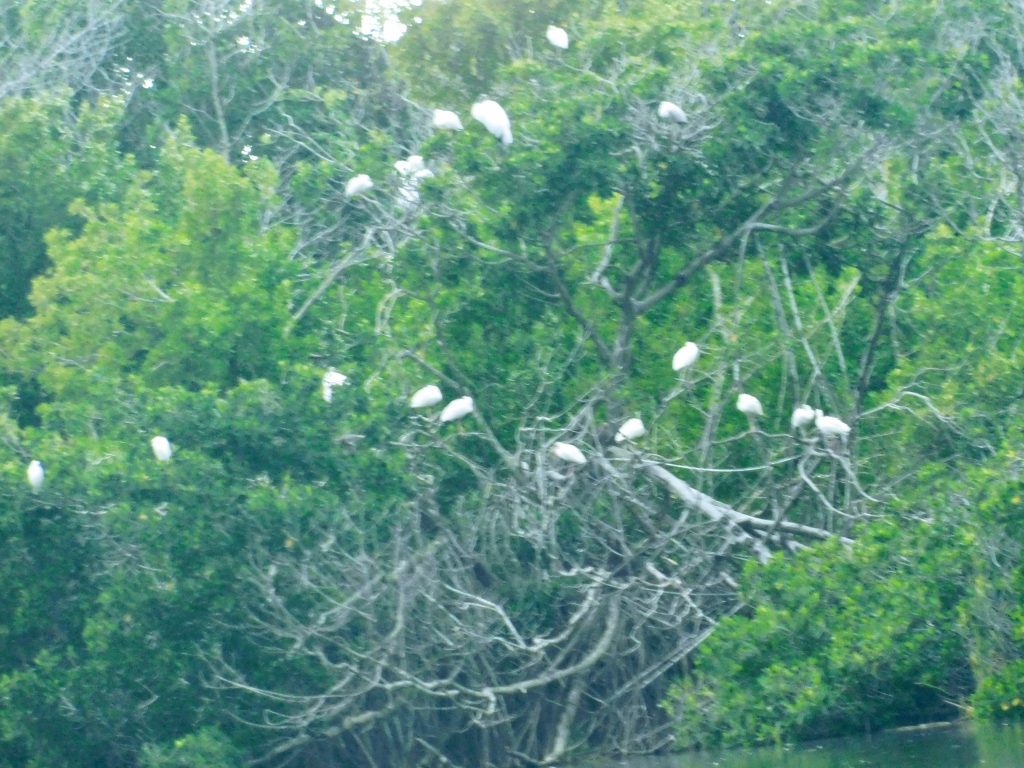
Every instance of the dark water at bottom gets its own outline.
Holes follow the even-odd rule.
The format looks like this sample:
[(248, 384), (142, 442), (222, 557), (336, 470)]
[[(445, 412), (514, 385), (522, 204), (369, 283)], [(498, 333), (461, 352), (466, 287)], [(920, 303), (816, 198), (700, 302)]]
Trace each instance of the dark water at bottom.
[(965, 722), (919, 730), (891, 732), (780, 747), (679, 754), (670, 756), (638, 758), (589, 764), (590, 768), (743, 768), (1024, 768), (1024, 724), (981, 724)]

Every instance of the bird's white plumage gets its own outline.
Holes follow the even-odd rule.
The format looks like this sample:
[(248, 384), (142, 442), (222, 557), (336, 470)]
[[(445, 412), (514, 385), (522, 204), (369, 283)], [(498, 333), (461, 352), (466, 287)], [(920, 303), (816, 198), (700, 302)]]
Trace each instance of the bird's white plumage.
[(459, 131), (463, 130), (463, 126), (459, 117), (456, 113), (448, 110), (438, 109), (434, 109), (433, 113), (432, 124), (435, 129)]
[(471, 109), (471, 116), (484, 125), (487, 130), (504, 144), (509, 146), (513, 141), (510, 120), (506, 112), (496, 101), (486, 99), (474, 104)]
[(345, 385), (349, 378), (332, 367), (325, 372), (322, 378), (322, 397), (328, 403), (332, 402), (333, 396), (333, 390), (337, 387)]
[(756, 397), (746, 393), (741, 393), (738, 397), (736, 406), (739, 411), (751, 417), (764, 415), (763, 409), (761, 403)]
[(443, 398), (442, 392), (437, 385), (427, 385), (416, 391), (411, 397), (409, 402), (410, 408), (420, 408), (429, 407), (438, 404)]
[(426, 166), (423, 158), (419, 155), (412, 155), (404, 160), (399, 160), (394, 163), (394, 167), (402, 178), (398, 191), (399, 203), (406, 208), (413, 208), (418, 205), (420, 200), (419, 185), (423, 180), (434, 177), (434, 173)]
[(374, 184), (371, 178), (366, 174), (359, 174), (349, 179), (346, 184), (345, 191), (346, 197), (352, 197), (364, 194), (371, 190)]
[(394, 163), (394, 168), (400, 175), (405, 176), (414, 175), (425, 169), (425, 165), (423, 157), (419, 155), (410, 155), (406, 160), (399, 160)]
[(546, 40), (553, 46), (564, 50), (569, 47), (569, 39), (566, 30), (558, 26), (548, 25), (546, 32)]
[(680, 371), (691, 366), (697, 361), (700, 351), (698, 345), (691, 341), (687, 341), (673, 356), (672, 365), (674, 371)]
[(41, 462), (37, 460), (32, 460), (29, 464), (26, 471), (27, 480), (33, 491), (38, 492), (42, 487), (44, 483), (45, 473), (44, 468)]
[(448, 403), (442, 411), (440, 418), (441, 423), (450, 422), (464, 417), (473, 412), (474, 408), (474, 403), (472, 397), (468, 396), (463, 396)]
[(686, 114), (679, 105), (668, 101), (662, 101), (659, 105), (657, 111), (659, 118), (679, 123), (685, 123), (688, 119)]
[(621, 425), (614, 438), (616, 442), (630, 441), (638, 439), (646, 434), (646, 429), (641, 419), (637, 418), (630, 418)]
[(153, 453), (156, 459), (163, 462), (169, 461), (172, 456), (173, 450), (169, 441), (165, 436), (157, 435), (152, 438), (150, 442)]
[(815, 411), (815, 418), (814, 423), (819, 432), (826, 437), (844, 437), (848, 435), (852, 428), (837, 417), (824, 415), (820, 409)]
[(806, 427), (814, 422), (816, 415), (815, 410), (805, 403), (794, 409), (791, 418), (791, 426), (795, 429), (801, 429)]
[(564, 461), (578, 465), (583, 465), (587, 463), (587, 459), (579, 448), (573, 444), (562, 442), (555, 442), (550, 449), (552, 454), (556, 457)]

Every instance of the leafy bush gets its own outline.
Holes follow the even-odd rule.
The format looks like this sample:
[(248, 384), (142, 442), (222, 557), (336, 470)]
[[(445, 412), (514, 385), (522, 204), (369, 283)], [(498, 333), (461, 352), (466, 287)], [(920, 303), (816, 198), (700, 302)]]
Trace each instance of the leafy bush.
[(243, 755), (232, 743), (229, 738), (216, 728), (206, 727), (192, 734), (176, 740), (170, 745), (147, 745), (143, 747), (140, 768), (236, 768), (244, 763)]
[(833, 540), (789, 558), (777, 556), (765, 566), (748, 567), (741, 586), (747, 607), (745, 612), (724, 620), (696, 654), (693, 673), (673, 686), (665, 704), (677, 721), (677, 742), (685, 747), (791, 740), (860, 731), (951, 716), (971, 685), (967, 645), (958, 625), (958, 614), (969, 594), (967, 549), (956, 545), (961, 536), (951, 525), (917, 523), (907, 528), (888, 520), (870, 525), (852, 547)]

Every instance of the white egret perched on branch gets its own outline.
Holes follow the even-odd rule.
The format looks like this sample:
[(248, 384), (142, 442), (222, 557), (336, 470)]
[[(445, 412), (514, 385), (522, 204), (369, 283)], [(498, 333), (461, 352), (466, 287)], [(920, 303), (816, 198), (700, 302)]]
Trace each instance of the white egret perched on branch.
[(555, 442), (550, 449), (552, 454), (559, 459), (578, 465), (583, 465), (587, 463), (587, 459), (578, 447), (569, 443), (561, 442)]
[(411, 397), (409, 402), (409, 406), (415, 409), (433, 406), (439, 403), (443, 398), (442, 392), (438, 386), (434, 385), (427, 385), (416, 391)]
[(157, 435), (152, 438), (150, 442), (153, 453), (155, 457), (158, 461), (165, 462), (170, 460), (172, 456), (173, 450), (169, 441), (165, 436)]
[(558, 26), (548, 25), (546, 32), (546, 40), (553, 46), (564, 50), (569, 47), (569, 39), (566, 30)]
[(418, 189), (419, 183), (424, 179), (434, 177), (432, 171), (426, 167), (422, 155), (410, 155), (407, 159), (396, 161), (393, 166), (402, 178), (399, 190), (399, 200), (403, 207), (409, 208), (414, 207), (419, 203), (420, 197)]
[(333, 398), (333, 390), (337, 387), (345, 385), (349, 378), (332, 367), (325, 372), (322, 379), (322, 397), (327, 403), (331, 403)]
[(630, 441), (638, 439), (646, 434), (646, 429), (641, 419), (637, 418), (630, 418), (621, 425), (614, 438), (616, 442)]
[(346, 197), (352, 197), (364, 194), (371, 190), (374, 184), (371, 178), (366, 174), (359, 174), (353, 177), (346, 183), (345, 192)]
[(845, 438), (851, 430), (851, 427), (838, 418), (831, 416), (824, 415), (822, 411), (819, 409), (814, 411), (815, 415), (814, 423), (819, 432), (827, 438), (832, 437), (836, 437)]
[(459, 117), (456, 113), (448, 110), (438, 109), (433, 110), (432, 124), (435, 129), (459, 131), (463, 130), (463, 126)]
[(816, 415), (815, 410), (806, 404), (802, 404), (793, 411), (791, 418), (791, 426), (795, 429), (801, 429), (806, 427), (814, 422)]
[(45, 472), (43, 463), (38, 460), (32, 460), (29, 464), (27, 468), (26, 474), (28, 482), (34, 492), (40, 491), (44, 484)]
[(738, 397), (736, 405), (737, 409), (749, 417), (758, 417), (764, 415), (763, 409), (761, 403), (756, 397), (746, 393), (741, 393)]
[(400, 175), (405, 176), (414, 175), (425, 169), (425, 165), (423, 157), (419, 155), (410, 155), (406, 160), (399, 160), (394, 163), (394, 168)]
[(513, 140), (510, 121), (506, 111), (495, 101), (486, 99), (474, 104), (471, 109), (471, 116), (484, 125), (490, 133), (500, 140), (505, 145), (513, 144)]
[(442, 411), (440, 418), (441, 423), (454, 421), (464, 417), (473, 412), (474, 408), (474, 403), (472, 397), (468, 396), (463, 396), (448, 403)]
[(700, 352), (698, 345), (691, 341), (687, 341), (673, 356), (672, 365), (673, 370), (678, 372), (692, 366), (698, 359)]
[(666, 101), (661, 101), (657, 109), (657, 113), (659, 118), (681, 124), (688, 121), (687, 115), (680, 106), (672, 102)]

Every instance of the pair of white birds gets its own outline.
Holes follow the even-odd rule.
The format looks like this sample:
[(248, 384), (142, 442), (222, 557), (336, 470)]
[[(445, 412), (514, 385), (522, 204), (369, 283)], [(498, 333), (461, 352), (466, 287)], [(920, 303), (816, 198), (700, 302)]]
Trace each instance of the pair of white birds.
[(819, 409), (814, 409), (805, 403), (795, 409), (791, 417), (791, 426), (795, 429), (803, 429), (813, 424), (824, 437), (837, 437), (844, 438), (851, 432), (851, 427), (837, 417), (826, 415)]
[[(394, 168), (403, 178), (402, 192), (403, 198), (407, 199), (412, 195), (416, 196), (413, 202), (418, 201), (418, 193), (416, 187), (420, 181), (434, 176), (433, 172), (426, 167), (423, 157), (419, 155), (411, 155), (405, 160), (399, 160), (394, 163)], [(368, 174), (359, 174), (349, 179), (346, 184), (345, 193), (346, 197), (353, 197), (365, 194), (374, 188), (374, 182)]]
[[(511, 145), (513, 141), (510, 119), (499, 103), (488, 98), (473, 104), (471, 108), (471, 116), (483, 125), (488, 131), (505, 145)], [(450, 110), (434, 109), (433, 114), (432, 126), (437, 129), (459, 131), (463, 130), (463, 125), (458, 115)]]
[[(587, 464), (587, 459), (580, 449), (571, 443), (556, 441), (550, 448), (551, 454), (561, 460), (578, 465), (583, 465)], [(641, 419), (635, 417), (626, 420), (619, 428), (614, 436), (615, 442), (620, 443), (638, 439), (646, 434), (646, 429)]]
[[(449, 402), (441, 412), (439, 420), (443, 423), (450, 422), (465, 417), (474, 411), (475, 406), (472, 396), (465, 395)], [(409, 407), (416, 409), (431, 407), (443, 401), (443, 395), (439, 387), (435, 385), (426, 385), (415, 392), (410, 398)]]
[[(26, 471), (27, 481), (34, 492), (39, 492), (43, 487), (45, 480), (45, 469), (42, 462), (34, 459), (29, 464)], [(150, 442), (155, 458), (160, 461), (169, 461), (173, 453), (172, 447), (169, 441), (165, 436), (157, 435), (152, 438)]]

